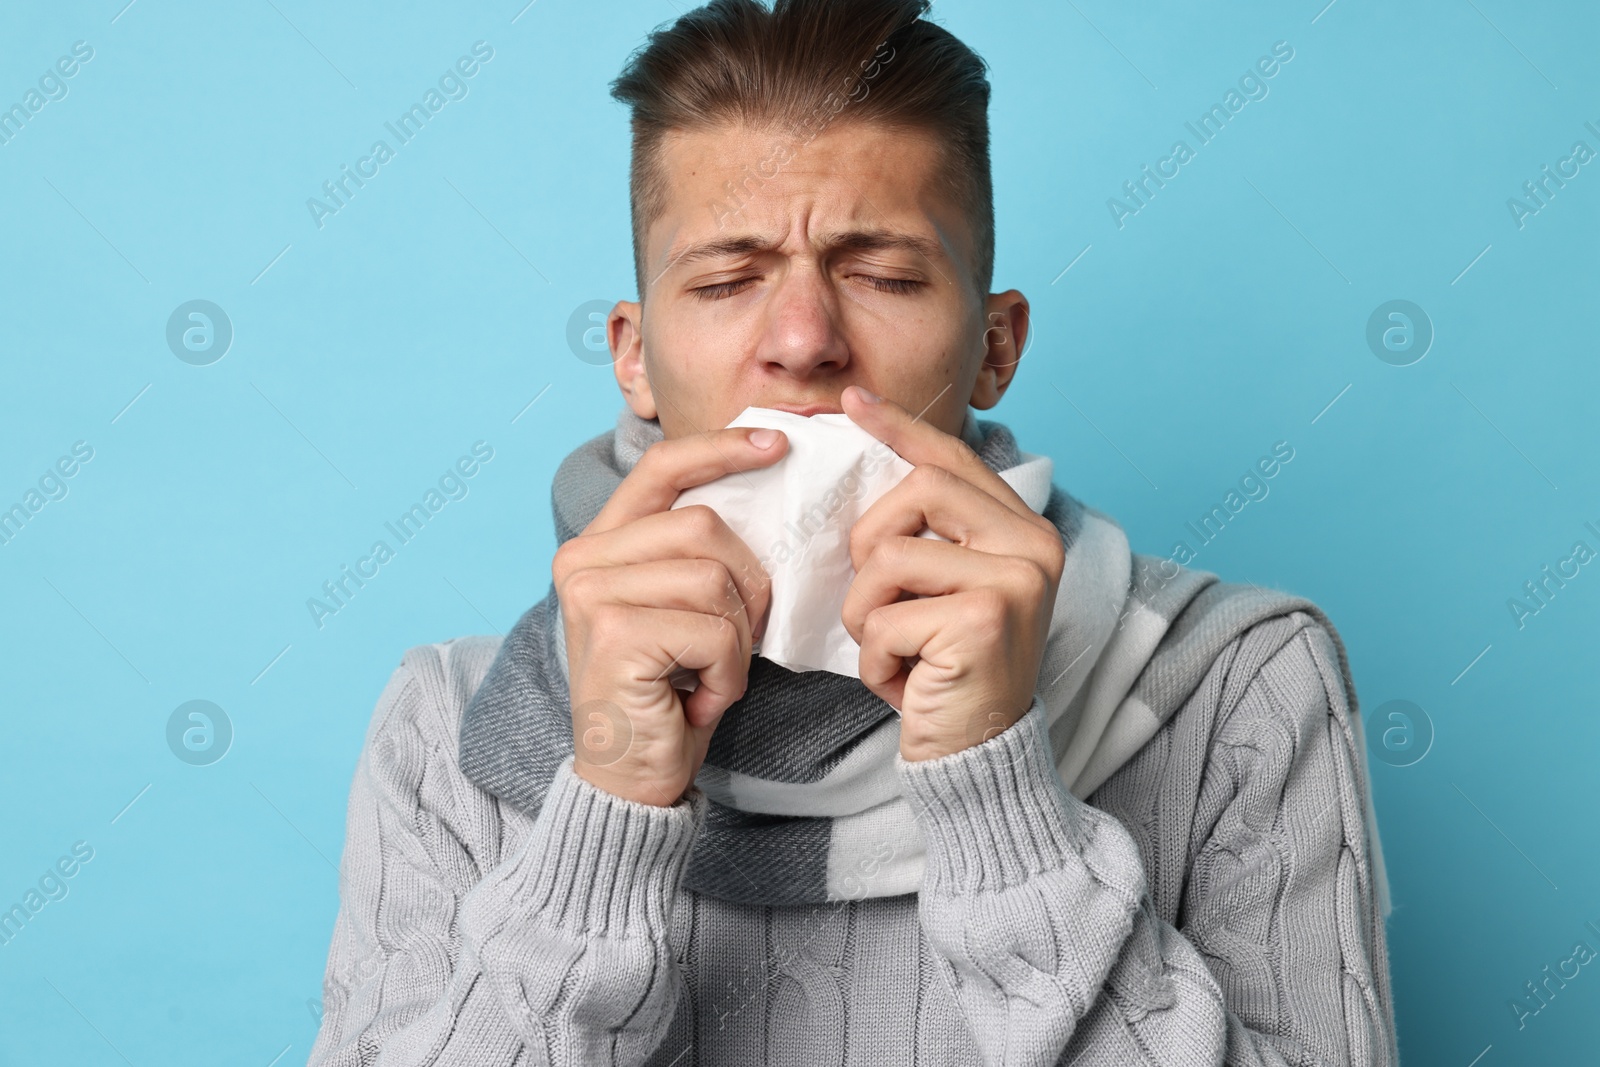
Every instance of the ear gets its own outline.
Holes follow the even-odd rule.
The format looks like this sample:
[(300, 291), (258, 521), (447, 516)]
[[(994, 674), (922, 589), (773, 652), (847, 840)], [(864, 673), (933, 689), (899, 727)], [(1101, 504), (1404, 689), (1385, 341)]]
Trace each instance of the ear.
[(647, 420), (657, 418), (657, 408), (651, 391), (643, 358), (642, 341), (642, 304), (635, 302), (619, 301), (612, 310), (607, 321), (607, 338), (613, 360), (614, 374), (627, 403), (635, 415)]
[(998, 403), (1014, 377), (1027, 342), (1030, 318), (1028, 301), (1020, 291), (1013, 289), (988, 296), (985, 305), (985, 330), (983, 336), (983, 361), (979, 368), (969, 403), (972, 407), (982, 410), (992, 408)]

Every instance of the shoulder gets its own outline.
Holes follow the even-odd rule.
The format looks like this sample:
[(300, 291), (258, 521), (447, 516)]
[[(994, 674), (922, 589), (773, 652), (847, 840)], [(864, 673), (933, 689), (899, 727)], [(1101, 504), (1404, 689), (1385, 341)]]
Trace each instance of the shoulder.
[(1305, 759), (1313, 746), (1304, 743), (1317, 732), (1348, 744), (1354, 743), (1353, 696), (1341, 640), (1324, 614), (1312, 603), (1299, 599), (1285, 609), (1245, 622), (1230, 613), (1227, 590), (1216, 589), (1210, 604), (1195, 604), (1179, 615), (1131, 695), (1151, 708), (1160, 724), (1139, 752), (1098, 787), (1103, 800), (1124, 808), (1144, 811), (1156, 796), (1198, 798), (1209, 782), (1224, 792), (1234, 792), (1244, 779), (1306, 771)]
[(489, 671), (503, 640), (492, 636), (470, 636), (414, 646), (405, 650), (378, 698), (367, 731), (361, 759), (361, 771), (389, 791), (404, 790), (419, 783), (430, 767), (456, 768), (460, 722), (468, 702)]
[[(1331, 719), (1344, 723), (1354, 712), (1354, 698), (1342, 643), (1331, 623), (1318, 610), (1296, 610), (1260, 621), (1242, 631), (1213, 663), (1208, 679), (1215, 704), (1212, 737), (1221, 744), (1251, 744), (1266, 719), (1298, 731), (1321, 726)], [(1204, 704), (1207, 685), (1195, 694)]]
[(1257, 600), (1208, 576), (1185, 571), (1153, 590), (1176, 601), (1158, 604), (1170, 620), (1166, 651), (1152, 676), (1141, 679), (1143, 695), (1164, 700), (1158, 728), (1138, 752), (1100, 785), (1090, 802), (1113, 813), (1134, 834), (1146, 861), (1157, 912), (1176, 925), (1187, 891), (1210, 856), (1260, 845), (1261, 834), (1289, 833), (1293, 848), (1334, 854), (1343, 840), (1353, 848), (1354, 869), (1363, 879), (1370, 873), (1385, 912), (1389, 903), (1366, 768), (1366, 748), (1353, 677), (1343, 640), (1327, 615), (1315, 602), (1278, 591), (1256, 590)]
[(486, 675), (504, 639), (491, 636), (468, 636), (414, 646), (404, 651), (383, 692), (371, 727), (376, 731), (404, 719), (422, 726), (448, 725), (451, 718), (457, 722), (469, 699)]

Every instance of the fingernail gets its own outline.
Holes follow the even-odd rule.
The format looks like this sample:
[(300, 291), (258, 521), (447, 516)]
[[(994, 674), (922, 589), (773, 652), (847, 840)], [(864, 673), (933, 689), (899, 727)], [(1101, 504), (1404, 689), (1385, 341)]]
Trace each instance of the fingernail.
[(875, 404), (880, 402), (882, 398), (862, 387), (858, 385), (852, 387), (857, 390), (859, 396), (867, 403)]
[(749, 435), (749, 440), (756, 448), (767, 449), (777, 442), (779, 431), (769, 428), (762, 428), (754, 431)]

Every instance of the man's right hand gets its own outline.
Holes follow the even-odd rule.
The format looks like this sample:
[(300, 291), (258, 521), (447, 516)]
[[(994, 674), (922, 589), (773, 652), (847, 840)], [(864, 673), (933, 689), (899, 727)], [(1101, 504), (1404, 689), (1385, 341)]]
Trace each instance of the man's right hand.
[[(564, 622), (572, 706), (576, 773), (595, 786), (628, 800), (665, 807), (678, 801), (694, 779), (722, 713), (746, 690), (753, 642), (770, 603), (770, 579), (749, 547), (706, 505), (671, 508), (680, 491), (738, 471), (767, 466), (786, 454), (787, 438), (779, 431), (739, 427), (655, 443), (645, 451), (593, 521), (556, 551), (552, 570)], [(699, 687), (690, 695), (672, 688), (669, 676), (680, 667), (699, 671)], [(772, 434), (769, 448), (758, 447), (756, 434)]]

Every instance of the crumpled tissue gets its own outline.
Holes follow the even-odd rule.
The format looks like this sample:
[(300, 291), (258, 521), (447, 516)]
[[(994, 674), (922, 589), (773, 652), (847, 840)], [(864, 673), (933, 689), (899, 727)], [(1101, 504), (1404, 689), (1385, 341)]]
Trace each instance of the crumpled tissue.
[[(842, 413), (807, 416), (751, 405), (729, 423), (729, 427), (771, 427), (786, 433), (789, 452), (774, 464), (729, 474), (681, 492), (672, 506), (709, 505), (749, 547), (771, 579), (771, 599), (766, 629), (753, 651), (795, 673), (822, 669), (858, 679), (859, 646), (845, 628), (840, 615), (855, 574), (849, 551), (850, 530), (867, 509), (912, 471), (914, 466)], [(1021, 453), (1022, 464), (1000, 474), (1038, 514), (1048, 501), (1052, 468), (1050, 457)], [(691, 691), (698, 686), (698, 672), (681, 668), (671, 677), (675, 687)], [(926, 526), (917, 536), (947, 540)]]

